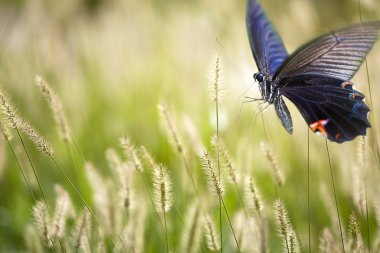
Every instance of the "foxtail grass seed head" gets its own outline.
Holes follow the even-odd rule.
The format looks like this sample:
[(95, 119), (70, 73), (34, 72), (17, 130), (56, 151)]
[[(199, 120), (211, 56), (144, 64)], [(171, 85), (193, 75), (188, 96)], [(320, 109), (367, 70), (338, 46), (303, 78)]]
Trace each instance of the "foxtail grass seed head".
[(201, 219), (201, 212), (200, 208), (198, 204), (191, 204), (187, 215), (183, 232), (181, 240), (181, 252), (185, 252), (190, 253), (195, 252), (199, 252), (200, 234), (202, 226)]
[(203, 146), (202, 140), (196, 125), (192, 118), (188, 115), (184, 115), (180, 118), (182, 118), (182, 122), (181, 126), (183, 127), (184, 131), (186, 134), (186, 140), (188, 141), (188, 145), (192, 148), (193, 151), (198, 152)]
[(61, 186), (57, 185), (55, 187), (56, 197), (56, 201), (55, 210), (53, 215), (51, 233), (53, 239), (62, 237), (65, 229), (66, 221), (69, 216), (74, 216), (74, 211), (72, 203), (70, 198), (68, 192), (64, 190)]
[(268, 144), (266, 142), (262, 142), (261, 145), (261, 147), (270, 164), (274, 174), (275, 178), (275, 182), (276, 182), (278, 186), (280, 186), (284, 185), (284, 176), (282, 171), (280, 167), (277, 162), (276, 158)]
[[(146, 209), (147, 211), (146, 205), (144, 201), (138, 201), (138, 208), (131, 211), (130, 218), (128, 222), (123, 231), (124, 246), (122, 245), (119, 246), (120, 250), (116, 252), (123, 252), (124, 247), (131, 250), (129, 252), (140, 253), (144, 253), (144, 231), (145, 225), (144, 223), (146, 219)], [(143, 199), (142, 197), (138, 199)]]
[(111, 148), (108, 148), (106, 151), (106, 159), (108, 163), (108, 166), (116, 172), (120, 170), (122, 170), (122, 163), (121, 159), (115, 150)]
[(136, 170), (139, 172), (143, 172), (144, 167), (141, 161), (138, 153), (137, 150), (131, 140), (126, 137), (122, 137), (121, 139), (120, 137), (120, 143), (124, 151), (125, 156), (130, 160), (132, 161), (134, 165)]
[(99, 215), (102, 220), (107, 233), (111, 232), (113, 228), (111, 228), (112, 219), (111, 208), (111, 200), (108, 195), (109, 189), (109, 185), (102, 175), (101, 176), (95, 167), (92, 163), (87, 162), (85, 165), (86, 174), (93, 193), (93, 199), (94, 203), (96, 203), (95, 207)]
[(159, 165), (154, 168), (153, 173), (153, 193), (155, 208), (157, 212), (168, 212), (171, 208), (173, 203), (173, 199), (171, 189), (171, 181), (167, 170), (163, 165)]
[(35, 80), (36, 86), (40, 87), (41, 91), (47, 100), (50, 107), (53, 113), (54, 118), (60, 130), (63, 139), (66, 144), (69, 140), (69, 131), (67, 121), (64, 113), (62, 104), (60, 99), (59, 98), (51, 88), (47, 82), (41, 77), (40, 76), (36, 76)]
[(261, 198), (255, 183), (252, 177), (251, 176), (246, 178), (245, 189), (245, 197), (248, 208), (252, 211), (257, 211), (260, 216), (260, 214), (263, 208)]
[(140, 149), (140, 153), (144, 163), (145, 163), (145, 165), (151, 169), (153, 169), (156, 165), (156, 163), (151, 155), (148, 151), (144, 146), (141, 146)]
[(3, 138), (7, 141), (10, 141), (12, 138), (13, 137), (6, 126), (7, 125), (4, 125), (1, 118), (0, 119), (0, 133)]
[(36, 231), (38, 232), (43, 241), (46, 246), (51, 246), (51, 231), (50, 227), (51, 223), (51, 220), (48, 213), (48, 208), (45, 203), (46, 202), (40, 201), (39, 201), (33, 206), (32, 213)]
[(29, 139), (33, 142), (37, 149), (39, 151), (43, 154), (48, 156), (52, 156), (54, 152), (53, 148), (41, 134), (26, 121), (23, 119), (19, 117), (17, 117), (16, 122), (17, 129), (24, 133)]
[(7, 119), (12, 127), (12, 128), (16, 129), (17, 127), (17, 112), (13, 105), (11, 104), (10, 103), (6, 95), (1, 91), (0, 92), (0, 102), (1, 110), (6, 119)]
[(210, 155), (206, 149), (203, 149), (199, 155), (202, 167), (205, 174), (209, 190), (214, 193), (215, 193), (219, 196), (222, 196), (224, 192), (224, 187), (221, 178), (219, 178), (217, 170), (215, 164), (214, 158)]
[(220, 239), (217, 237), (219, 237), (216, 232), (215, 225), (210, 216), (207, 214), (204, 219), (204, 227), (207, 245), (208, 249), (211, 251), (219, 251), (220, 249), (220, 243), (219, 245)]
[(219, 54), (218, 54), (215, 61), (214, 70), (212, 81), (212, 85), (210, 91), (210, 98), (211, 98), (213, 102), (218, 103), (222, 100), (222, 94), (223, 90), (221, 86), (221, 58)]
[(220, 153), (219, 154), (223, 160), (224, 165), (228, 170), (229, 176), (232, 182), (236, 184), (238, 184), (238, 181), (234, 164), (233, 163), (229, 153), (224, 144), (222, 140), (216, 135), (214, 135), (211, 142), (216, 154)]
[(90, 234), (91, 230), (91, 222), (89, 213), (87, 209), (84, 209), (78, 217), (76, 218), (73, 231), (71, 238), (72, 244), (74, 248), (75, 252), (77, 252), (81, 250), (85, 253), (89, 253), (91, 252), (90, 245), (90, 238), (87, 236)]
[(134, 176), (134, 165), (130, 162), (125, 162), (127, 163), (123, 163), (118, 166), (119, 168), (116, 172), (116, 176), (119, 183), (117, 187), (119, 191), (120, 202), (120, 206), (126, 210), (128, 213), (132, 207), (133, 208), (134, 199), (133, 196), (133, 189), (132, 184)]
[(348, 230), (348, 242), (350, 250), (350, 252), (364, 252), (364, 245), (359, 227), (355, 213), (356, 212), (352, 212), (349, 219)]
[(368, 144), (368, 136), (360, 136), (357, 147), (358, 162), (358, 166), (359, 166), (361, 170), (365, 170), (367, 166), (368, 162), (368, 149), (369, 151)]
[(330, 230), (331, 229), (325, 228), (323, 231), (321, 236), (319, 240), (319, 252), (322, 253), (341, 252), (341, 246)]
[(284, 205), (281, 200), (280, 201), (279, 199), (275, 201), (274, 207), (277, 230), (279, 234), (283, 241), (283, 245), (284, 251), (293, 252), (299, 252), (299, 248), (296, 235), (292, 225), (289, 218), (288, 213)]
[(17, 115), (16, 111), (12, 105), (8, 101), (5, 95), (0, 90), (0, 104), (2, 112), (5, 117), (9, 122), (13, 128), (19, 130), (28, 136), (28, 137), (35, 145), (40, 152), (46, 155), (51, 156), (53, 155), (54, 151), (51, 145), (46, 141), (44, 137), (39, 134), (29, 123), (22, 118)]
[(380, 227), (380, 202), (378, 199), (376, 202), (375, 200), (374, 208), (375, 206), (375, 211), (377, 226)]
[[(249, 219), (246, 214), (243, 210), (238, 210), (235, 214), (233, 218), (233, 222), (232, 222), (237, 240), (238, 244), (240, 248), (243, 252), (248, 252), (252, 251), (252, 249), (248, 249), (249, 244), (247, 239), (251, 236), (253, 235), (249, 234), (250, 230), (249, 226), (247, 226)], [(233, 235), (230, 235), (230, 240), (233, 241), (234, 239)], [(259, 243), (255, 241), (255, 244)]]
[(27, 252), (40, 253), (44, 253), (40, 238), (38, 237), (38, 233), (35, 232), (37, 232), (33, 226), (29, 224), (26, 228), (25, 231), (25, 240)]
[(178, 134), (178, 132), (174, 124), (174, 122), (170, 112), (169, 111), (166, 104), (162, 102), (158, 104), (158, 108), (161, 116), (161, 120), (164, 128), (171, 143), (172, 143), (179, 153), (183, 153), (183, 146)]
[(365, 215), (366, 205), (366, 195), (364, 181), (361, 168), (357, 166), (352, 166), (352, 191), (354, 203), (357, 209), (361, 215)]
[(322, 203), (324, 204), (326, 210), (331, 221), (332, 232), (333, 231), (335, 232), (340, 230), (344, 231), (345, 227), (340, 225), (339, 219), (337, 217), (336, 212), (336, 208), (333, 196), (330, 189), (328, 188), (326, 184), (322, 183), (321, 185), (320, 183), (320, 195), (322, 199)]

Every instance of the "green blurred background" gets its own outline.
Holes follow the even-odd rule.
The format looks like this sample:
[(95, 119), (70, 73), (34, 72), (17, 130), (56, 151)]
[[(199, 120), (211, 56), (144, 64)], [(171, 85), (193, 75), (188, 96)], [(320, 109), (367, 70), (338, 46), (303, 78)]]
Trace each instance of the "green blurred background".
[[(170, 170), (179, 170), (185, 173), (184, 168), (178, 168), (181, 160), (169, 144), (161, 128), (156, 104), (162, 100), (167, 102), (175, 117), (180, 133), (186, 136), (187, 119), (191, 119), (206, 146), (215, 131), (214, 108), (208, 96), (216, 54), (221, 54), (224, 98), (221, 104), (221, 133), (241, 173), (255, 175), (269, 214), (276, 196), (266, 160), (261, 151), (259, 143), (265, 140), (272, 146), (287, 176), (286, 186), (287, 204), (294, 223), (307, 246), (307, 219), (307, 126), (294, 106), (289, 104), (296, 128), (292, 137), (286, 133), (270, 108), (263, 113), (265, 129), (260, 118), (254, 125), (257, 104), (243, 104), (242, 94), (252, 83), (252, 75), (257, 70), (249, 47), (245, 25), (245, 1), (177, 0), (72, 0), (59, 1), (45, 0), (1, 0), (0, 5), (0, 88), (6, 91), (20, 113), (34, 125), (55, 146), (57, 158), (65, 168), (69, 166), (66, 152), (49, 109), (34, 82), (35, 75), (42, 75), (60, 96), (73, 134), (84, 157), (95, 164), (106, 176), (109, 172), (104, 158), (107, 147), (118, 148), (118, 137), (129, 135), (136, 144), (146, 146), (157, 160), (166, 164)], [(359, 21), (358, 1), (354, 0), (261, 0), (263, 7), (281, 35), (289, 52), (293, 51), (304, 42), (322, 33)], [(6, 143), (0, 141), (0, 252), (25, 251), (25, 225), (31, 222), (32, 201)], [(324, 139), (311, 134), (311, 214), (313, 247), (317, 248), (318, 236), (323, 228), (330, 225), (329, 211), (325, 209), (320, 191), (321, 185), (326, 185), (332, 195)], [(335, 171), (343, 223), (347, 224), (349, 214), (353, 208), (351, 166), (356, 163), (356, 142), (341, 145), (331, 144), (331, 153)], [(31, 144), (27, 143), (49, 199), (54, 199), (53, 186), (58, 183), (73, 193), (68, 184), (48, 159), (35, 152)], [(368, 58), (369, 73), (374, 101), (375, 119), (379, 120), (380, 103), (378, 98), (380, 77), (380, 45), (376, 45)], [(380, 19), (380, 0), (361, 0), (363, 20)], [(75, 154), (77, 172), (70, 171), (75, 183), (90, 200), (91, 192), (82, 170), (79, 155)], [(379, 171), (374, 165), (367, 183), (369, 198), (373, 203), (377, 201)], [(357, 88), (368, 96), (366, 68), (362, 67), (354, 79)], [(189, 155), (196, 179), (202, 181), (203, 177), (195, 156)], [(281, 243), (270, 226), (271, 248), (277, 253)], [(162, 238), (159, 234), (150, 234), (146, 239), (147, 251), (155, 245), (152, 241)], [(13, 143), (24, 165), (28, 167), (19, 142), (15, 139)], [(371, 230), (374, 238), (376, 229), (374, 209), (371, 204)], [(226, 194), (233, 211), (235, 194)], [(259, 96), (255, 84), (246, 95)], [(180, 209), (186, 210), (186, 200), (181, 200)], [(185, 145), (193, 145), (185, 136)], [(173, 242), (179, 236), (172, 232)], [(74, 201), (80, 205), (76, 196), (72, 193)]]

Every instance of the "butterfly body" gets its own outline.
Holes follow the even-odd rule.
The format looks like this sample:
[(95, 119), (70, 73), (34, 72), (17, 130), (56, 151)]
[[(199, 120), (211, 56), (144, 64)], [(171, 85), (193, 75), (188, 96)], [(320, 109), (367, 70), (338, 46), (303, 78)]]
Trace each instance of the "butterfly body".
[(283, 98), (285, 97), (294, 104), (308, 124), (311, 130), (327, 138), (331, 141), (340, 143), (354, 139), (357, 135), (365, 135), (370, 124), (367, 117), (369, 109), (365, 103), (363, 94), (355, 90), (350, 80), (356, 72), (379, 36), (380, 21), (368, 22), (344, 28), (334, 32), (323, 35), (307, 43), (290, 55), (288, 54), (280, 37), (270, 23), (257, 0), (248, 0), (247, 9), (247, 27), (250, 44), (259, 72), (254, 75), (254, 80), (258, 82), (262, 100), (274, 106), (277, 115), (285, 129), (291, 134), (293, 130), (293, 126), (291, 116)]
[(255, 73), (254, 76), (255, 82), (256, 80), (259, 84), (259, 88), (262, 98), (264, 101), (270, 103), (268, 104), (273, 104), (274, 101), (279, 94), (278, 95), (278, 90), (276, 86), (273, 82), (272, 83), (271, 77), (266, 76), (260, 73)]

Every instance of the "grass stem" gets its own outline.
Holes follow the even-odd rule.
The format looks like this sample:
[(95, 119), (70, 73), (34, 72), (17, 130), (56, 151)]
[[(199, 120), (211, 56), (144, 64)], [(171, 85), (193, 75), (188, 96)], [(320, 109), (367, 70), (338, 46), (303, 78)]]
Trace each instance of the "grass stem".
[(310, 134), (309, 127), (307, 127), (307, 178), (308, 176), (307, 183), (307, 189), (308, 215), (308, 235), (309, 253), (311, 253), (312, 252), (311, 247), (312, 249), (311, 240), (311, 229), (310, 210)]
[(343, 253), (344, 251), (345, 253), (345, 249), (343, 235), (341, 221), (339, 210), (338, 202), (336, 192), (334, 177), (333, 173), (331, 160), (328, 145), (327, 141), (325, 138), (326, 149), (328, 157), (329, 165), (330, 172), (333, 189), (334, 196), (336, 208), (337, 215), (339, 226), (341, 240)]
[(164, 220), (165, 235), (166, 243), (166, 251), (167, 253), (169, 252), (168, 235), (167, 228), (166, 215), (166, 211), (163, 212)]
[(235, 241), (238, 251), (239, 252), (241, 252), (240, 249), (238, 241), (232, 225), (232, 223), (229, 216), (228, 212), (223, 199), (221, 196), (220, 199), (221, 197), (221, 201), (223, 205), (224, 210), (226, 214), (230, 227)]

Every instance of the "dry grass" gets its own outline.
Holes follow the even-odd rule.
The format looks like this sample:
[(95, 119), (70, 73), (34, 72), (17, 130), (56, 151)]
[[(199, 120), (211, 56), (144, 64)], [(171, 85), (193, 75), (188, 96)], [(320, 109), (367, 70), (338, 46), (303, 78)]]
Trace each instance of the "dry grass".
[[(236, 251), (264, 253), (275, 252), (306, 252), (308, 247), (307, 180), (307, 144), (306, 125), (296, 109), (289, 103), (295, 127), (294, 135), (288, 136), (270, 108), (256, 118), (257, 104), (242, 104), (239, 98), (250, 85), (255, 68), (248, 45), (243, 17), (244, 3), (230, 2), (213, 3), (209, 1), (158, 4), (154, 1), (104, 1), (94, 14), (86, 13), (80, 1), (68, 0), (59, 7), (42, 0), (22, 3), (13, 20), (4, 10), (0, 25), (10, 21), (6, 36), (0, 37), (2, 91), (0, 97), (1, 114), (0, 127), (1, 163), (5, 166), (0, 178), (0, 188), (4, 194), (0, 200), (0, 251), (61, 252), (196, 252)], [(343, 234), (341, 238), (324, 139), (310, 135), (310, 200), (311, 248), (313, 252), (343, 252), (341, 240), (347, 252), (377, 252), (380, 247), (380, 200), (378, 194), (379, 171), (375, 135), (370, 135), (342, 145), (329, 144)], [(278, 0), (262, 1), (291, 51), (306, 39), (357, 19), (356, 1), (340, 1), (289, 3), (291, 7)], [(380, 92), (375, 80), (380, 80), (377, 44), (368, 59), (373, 97)], [(362, 0), (363, 15), (369, 19), (379, 18), (379, 3), (369, 0)], [(365, 70), (360, 70), (354, 80), (364, 94), (368, 94)], [(378, 102), (374, 99), (372, 111), (376, 121), (372, 123), (374, 131), (378, 131)], [(255, 85), (245, 96), (258, 96)], [(216, 50), (220, 51), (214, 64), (209, 64)], [(345, 8), (341, 10), (338, 18), (335, 11), (344, 4)], [(212, 71), (211, 81), (207, 79), (211, 65)], [(37, 72), (44, 76), (34, 80)], [(41, 90), (48, 103), (41, 97)]]

